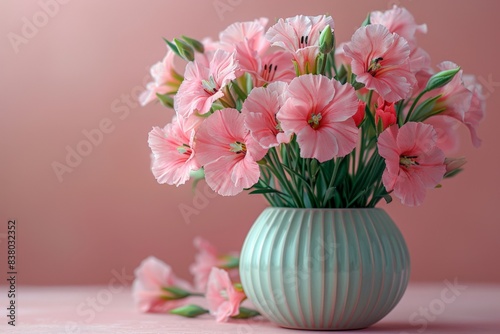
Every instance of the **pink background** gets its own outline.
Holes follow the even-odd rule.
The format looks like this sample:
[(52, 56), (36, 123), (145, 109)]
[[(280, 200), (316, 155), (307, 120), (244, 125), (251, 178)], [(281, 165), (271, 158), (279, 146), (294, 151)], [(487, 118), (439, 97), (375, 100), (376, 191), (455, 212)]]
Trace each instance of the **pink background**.
[[(131, 272), (147, 255), (154, 255), (171, 264), (179, 275), (189, 279), (188, 266), (193, 260), (194, 250), (191, 243), (194, 236), (201, 235), (215, 243), (222, 251), (239, 250), (249, 227), (266, 204), (261, 197), (242, 195), (232, 198), (204, 197), (194, 201), (190, 186), (178, 188), (158, 185), (150, 172), (147, 134), (153, 125), (163, 125), (171, 119), (172, 111), (153, 104), (141, 109), (133, 99), (147, 78), (149, 66), (164, 57), (165, 47), (161, 37), (172, 38), (183, 34), (200, 39), (206, 36), (216, 37), (218, 32), (234, 21), (249, 20), (263, 16), (271, 19), (302, 14), (315, 15), (329, 13), (334, 17), (338, 42), (347, 40), (370, 10), (389, 8), (395, 1), (267, 1), (258, 0), (172, 1), (68, 1), (45, 23), (39, 1), (0, 1), (0, 150), (2, 157), (0, 167), (0, 266), (5, 269), (5, 232), (8, 219), (16, 219), (18, 226), (18, 267), (20, 284), (86, 284), (107, 283), (113, 276), (113, 270)], [(460, 130), (463, 144), (459, 155), (465, 155), (469, 161), (463, 174), (444, 183), (444, 188), (429, 192), (424, 206), (414, 209), (394, 203), (386, 208), (401, 229), (410, 247), (413, 281), (441, 281), (445, 279), (473, 282), (500, 282), (499, 250), (500, 218), (498, 211), (500, 196), (500, 154), (498, 132), (500, 75), (498, 37), (498, 15), (500, 3), (496, 1), (396, 1), (410, 10), (419, 23), (428, 23), (429, 34), (420, 36), (419, 42), (431, 55), (434, 64), (452, 59), (467, 72), (478, 75), (488, 96), (487, 118), (479, 130), (484, 144), (479, 150), (472, 148), (466, 131)], [(92, 147), (86, 157), (59, 181), (52, 167), (53, 162), (65, 163), (68, 147), (74, 149), (86, 138), (81, 131), (96, 129), (106, 118), (111, 126), (98, 145)], [(10, 32), (22, 36), (23, 18), (38, 20), (40, 27), (15, 51), (8, 38)], [(186, 221), (178, 209), (184, 205), (196, 211)], [(218, 14), (217, 7), (225, 4), (225, 11)]]

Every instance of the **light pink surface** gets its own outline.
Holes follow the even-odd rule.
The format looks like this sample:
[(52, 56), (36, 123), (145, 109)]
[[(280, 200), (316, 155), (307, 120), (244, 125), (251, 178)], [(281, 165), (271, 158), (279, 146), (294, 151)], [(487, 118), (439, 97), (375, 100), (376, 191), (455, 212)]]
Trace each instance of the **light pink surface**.
[[(430, 191), (423, 206), (412, 210), (394, 202), (387, 210), (400, 227), (408, 243), (412, 257), (412, 281), (440, 281), (457, 277), (463, 281), (500, 282), (500, 267), (498, 263), (500, 220), (498, 208), (500, 197), (500, 155), (498, 130), (500, 98), (497, 94), (500, 86), (499, 46), (497, 42), (499, 2), (492, 0), (459, 2), (452, 0), (291, 1), (287, 0), (141, 1), (68, 1), (44, 24), (39, 0), (0, 1), (0, 165), (0, 266), (5, 265), (4, 244), (7, 219), (14, 218), (18, 221), (18, 257), (20, 282), (26, 284), (105, 284), (112, 278), (112, 270), (125, 270), (130, 274), (146, 256), (154, 255), (170, 264), (181, 277), (189, 278), (188, 267), (194, 258), (195, 249), (191, 245), (194, 236), (203, 235), (223, 251), (239, 250), (251, 224), (266, 205), (262, 198), (243, 194), (235, 198), (193, 197), (189, 186), (178, 188), (158, 185), (151, 173), (147, 135), (154, 125), (162, 126), (171, 119), (172, 112), (152, 103), (143, 109), (131, 98), (142, 91), (141, 85), (149, 81), (149, 67), (164, 57), (166, 49), (161, 37), (172, 38), (183, 34), (197, 38), (213, 36), (236, 20), (251, 20), (263, 16), (274, 18), (303, 14), (316, 15), (328, 12), (334, 17), (338, 42), (347, 41), (370, 10), (387, 9), (395, 2), (408, 8), (420, 23), (428, 23), (428, 34), (418, 36), (419, 44), (430, 53), (434, 65), (449, 59), (459, 64), (465, 72), (477, 75), (488, 98), (487, 116), (479, 131), (484, 145), (478, 150), (472, 148), (466, 128), (460, 130), (463, 145), (459, 154), (468, 158), (465, 172), (454, 180), (446, 181), (442, 189)], [(86, 138), (83, 132), (98, 128), (105, 131), (99, 144), (59, 182), (51, 166), (54, 161), (64, 163), (68, 147), (74, 149)], [(15, 53), (8, 39), (8, 33), (22, 34), (24, 19), (31, 21), (35, 15), (41, 26)], [(191, 208), (192, 216), (184, 220), (179, 208)]]
[[(213, 334), (224, 333), (239, 334), (312, 333), (305, 331), (280, 329), (260, 316), (251, 320), (232, 320), (228, 323), (217, 323), (211, 315), (204, 315), (194, 319), (188, 319), (178, 316), (163, 314), (144, 314), (137, 311), (133, 304), (130, 292), (126, 287), (116, 293), (110, 293), (108, 286), (76, 287), (20, 287), (19, 292), (18, 324), (14, 329), (6, 325), (4, 320), (0, 325), (0, 332), (5, 333), (41, 334), (48, 333), (132, 333), (136, 334), (157, 333), (180, 334)], [(498, 303), (500, 299), (500, 285), (466, 285), (459, 281), (457, 292), (453, 292), (445, 282), (430, 284), (418, 284), (410, 285), (404, 297), (392, 312), (382, 320), (361, 333), (396, 333), (400, 334), (427, 333), (460, 333), (475, 334), (500, 332), (500, 307)], [(192, 299), (193, 304), (205, 305), (201, 299)]]

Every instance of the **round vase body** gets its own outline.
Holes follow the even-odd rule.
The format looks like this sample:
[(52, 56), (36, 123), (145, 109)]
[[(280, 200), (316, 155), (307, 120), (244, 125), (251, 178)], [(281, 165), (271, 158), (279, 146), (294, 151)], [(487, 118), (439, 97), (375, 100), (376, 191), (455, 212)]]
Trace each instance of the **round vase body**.
[(387, 213), (381, 209), (303, 209), (270, 207), (264, 210), (251, 228), (244, 243), (240, 257), (240, 272), (243, 289), (250, 300), (265, 317), (282, 327), (315, 330), (340, 330), (365, 328), (377, 322), (389, 313), (401, 299), (408, 284), (410, 269), (409, 253), (402, 234)]

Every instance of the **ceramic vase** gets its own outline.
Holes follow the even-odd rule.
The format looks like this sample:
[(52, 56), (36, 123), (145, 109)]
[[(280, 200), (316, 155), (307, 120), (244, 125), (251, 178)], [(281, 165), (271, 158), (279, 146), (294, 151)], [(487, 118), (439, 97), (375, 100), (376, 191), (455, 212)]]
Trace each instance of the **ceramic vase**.
[(270, 207), (264, 210), (251, 228), (244, 243), (240, 258), (240, 274), (243, 287), (249, 299), (264, 316), (281, 327), (312, 330), (341, 330), (365, 328), (379, 321), (393, 309), (404, 294), (409, 279), (410, 267), (409, 253), (404, 238), (391, 218), (384, 210), (376, 208), (362, 209), (303, 209)]

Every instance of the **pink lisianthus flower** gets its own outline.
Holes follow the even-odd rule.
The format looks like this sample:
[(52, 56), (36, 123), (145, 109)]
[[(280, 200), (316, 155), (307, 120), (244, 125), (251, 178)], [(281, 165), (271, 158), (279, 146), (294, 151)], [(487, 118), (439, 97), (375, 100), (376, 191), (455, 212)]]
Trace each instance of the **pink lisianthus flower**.
[(427, 33), (427, 28), (426, 24), (417, 25), (415, 19), (413, 16), (407, 9), (395, 6), (391, 9), (384, 11), (386, 12), (376, 11), (371, 12), (370, 17), (370, 24), (380, 24), (385, 26), (391, 33), (395, 33), (404, 38), (410, 45), (413, 49), (416, 44), (416, 32)]
[(174, 59), (175, 55), (174, 52), (169, 49), (166, 55), (162, 61), (157, 63), (152, 66), (150, 71), (151, 75), (154, 80), (146, 85), (146, 89), (139, 97), (139, 101), (142, 106), (144, 106), (150, 102), (157, 99), (157, 94), (175, 94), (179, 88), (183, 80), (183, 76), (176, 72), (174, 66)]
[[(213, 267), (222, 268), (227, 269), (229, 274), (233, 280), (239, 281), (239, 271), (237, 265), (238, 254), (234, 254), (220, 255), (214, 245), (213, 245), (208, 241), (200, 237), (196, 237), (194, 240), (194, 244), (198, 252), (196, 255), (195, 262), (190, 267), (190, 272), (194, 277), (195, 288), (199, 291), (205, 291), (207, 284), (209, 275)], [(236, 265), (236, 267), (230, 269), (227, 267)]]
[(318, 46), (320, 34), (328, 24), (334, 30), (334, 22), (331, 16), (322, 15), (318, 16), (310, 16), (298, 15), (294, 17), (283, 19), (279, 19), (276, 24), (269, 28), (266, 34), (266, 38), (270, 41), (272, 45), (280, 47), (292, 53), (296, 52), (298, 50), (311, 46)]
[[(467, 89), (464, 85), (462, 77), (463, 72), (461, 69), (449, 83), (444, 86), (425, 94), (422, 100), (432, 97), (440, 95), (440, 97), (436, 102), (433, 112), (441, 110), (440, 115), (446, 115), (452, 117), (461, 122), (464, 123), (465, 115), (470, 109), (473, 95), (471, 91)], [(441, 71), (454, 69), (458, 67), (454, 62), (446, 61), (439, 64), (438, 67)]]
[(261, 18), (257, 20), (246, 22), (238, 22), (231, 25), (219, 34), (221, 44), (227, 49), (232, 48), (236, 53), (236, 59), (239, 65), (237, 77), (245, 73), (249, 73), (252, 77), (254, 83), (254, 87), (259, 87), (274, 81), (284, 81), (289, 82), (295, 77), (295, 73), (292, 61), (292, 57), (290, 53), (281, 51), (275, 52), (269, 52), (270, 47), (270, 43), (265, 37), (265, 30), (268, 20), (267, 18)]
[(286, 133), (292, 132), (296, 134), (302, 158), (316, 158), (320, 163), (336, 157), (345, 156), (355, 148), (358, 136), (358, 130), (352, 118), (358, 109), (358, 101), (354, 88), (348, 84), (342, 85), (337, 81), (321, 75), (308, 74), (295, 78), (289, 85), (285, 103), (277, 115), (277, 119), (280, 121), (282, 130)]
[(464, 123), (469, 130), (474, 147), (479, 147), (481, 144), (481, 140), (477, 133), (480, 121), (482, 121), (485, 116), (486, 106), (485, 101), (485, 97), (482, 91), (482, 86), (478, 83), (473, 75), (464, 75), (463, 78), (465, 87), (472, 93), (471, 102), (469, 109), (465, 112), (464, 117)]
[(191, 289), (190, 285), (185, 281), (176, 277), (170, 266), (152, 256), (150, 256), (141, 262), (140, 266), (135, 269), (135, 279), (132, 286), (132, 292), (134, 301), (141, 312), (165, 312), (181, 306), (185, 304), (185, 299), (164, 289), (167, 288), (179, 288), (187, 292)]
[(426, 190), (436, 187), (443, 178), (446, 170), (444, 153), (436, 146), (437, 136), (436, 132), (431, 125), (413, 122), (408, 122), (400, 128), (396, 125), (391, 126), (381, 133), (378, 139), (378, 153), (385, 159), (386, 167), (382, 176), (382, 180), (385, 187), (388, 192), (394, 191), (394, 195), (400, 199), (403, 204), (410, 206), (416, 206), (421, 205), (425, 197)]
[(149, 134), (148, 143), (152, 151), (153, 156), (151, 169), (158, 183), (163, 184), (165, 183), (178, 186), (184, 184), (189, 178), (191, 172), (200, 168), (195, 158), (194, 143), (194, 130), (185, 130), (184, 120), (177, 117), (174, 117), (171, 123), (167, 124), (164, 128), (157, 127), (153, 127)]
[(387, 28), (379, 24), (360, 27), (353, 35), (351, 41), (344, 46), (345, 55), (352, 59), (351, 66), (353, 73), (357, 75), (356, 80), (361, 83), (365, 84), (366, 88), (377, 92), (385, 101), (392, 102), (396, 102), (410, 96), (415, 85), (417, 84), (415, 76), (410, 67), (410, 48), (406, 40), (396, 34), (390, 33)]
[(245, 126), (249, 129), (252, 136), (262, 147), (267, 149), (278, 145), (282, 143), (288, 143), (291, 138), (291, 133), (284, 133), (276, 117), (277, 114), (285, 102), (285, 95), (288, 85), (283, 82), (275, 82), (270, 84), (265, 89), (264, 87), (254, 88), (243, 103), (242, 112), (245, 116)]
[(239, 193), (245, 188), (249, 188), (259, 181), (260, 173), (258, 162), (264, 157), (267, 151), (258, 144), (252, 137), (244, 124), (244, 117), (237, 109), (226, 108), (215, 112), (201, 124), (196, 136), (197, 162), (204, 167), (206, 182), (216, 192), (224, 196), (233, 196)]
[(460, 125), (458, 121), (451, 117), (444, 115), (436, 115), (426, 119), (423, 123), (432, 125), (437, 135), (436, 145), (447, 155), (453, 154), (457, 152), (460, 145), (460, 141), (458, 129)]
[(283, 51), (276, 51), (255, 59), (254, 67), (248, 69), (248, 73), (253, 77), (254, 87), (260, 87), (272, 82), (280, 81), (288, 83), (296, 77), (296, 75), (292, 60), (293, 58), (290, 53)]
[(396, 110), (395, 109), (394, 102), (390, 103), (386, 101), (379, 97), (377, 102), (377, 106), (375, 114), (375, 122), (378, 126), (380, 120), (384, 130), (397, 122)]
[(188, 118), (195, 113), (202, 115), (210, 111), (213, 103), (224, 96), (223, 90), (232, 80), (236, 78), (236, 72), (238, 64), (235, 58), (235, 54), (222, 50), (218, 50), (207, 55), (197, 55), (195, 60), (186, 65), (185, 78), (178, 91), (175, 97), (174, 104), (175, 109), (179, 115), (184, 118)]
[(318, 16), (311, 16), (297, 15), (297, 16), (285, 19), (279, 19), (276, 24), (270, 27), (266, 34), (266, 38), (271, 42), (271, 45), (280, 47), (289, 52), (290, 52), (301, 74), (314, 73), (316, 66), (316, 57), (319, 53), (319, 38), (322, 31), (326, 26), (330, 26), (333, 31), (334, 27), (334, 22), (331, 16), (322, 15)]
[(219, 34), (220, 43), (233, 48), (233, 50), (239, 45), (245, 44), (250, 49), (254, 51), (259, 55), (263, 55), (268, 50), (270, 45), (268, 40), (265, 37), (265, 29), (268, 22), (268, 18), (260, 18), (253, 21), (239, 22), (234, 23), (229, 26)]
[(240, 287), (234, 287), (230, 279), (228, 274), (225, 270), (213, 267), (210, 273), (207, 286), (206, 297), (209, 307), (210, 313), (215, 316), (217, 322), (226, 322), (231, 316), (235, 316), (239, 314), (239, 307), (242, 301), (247, 297)]

